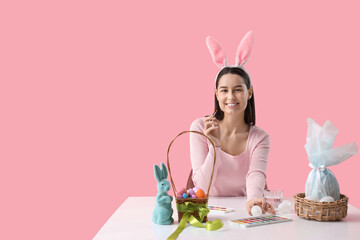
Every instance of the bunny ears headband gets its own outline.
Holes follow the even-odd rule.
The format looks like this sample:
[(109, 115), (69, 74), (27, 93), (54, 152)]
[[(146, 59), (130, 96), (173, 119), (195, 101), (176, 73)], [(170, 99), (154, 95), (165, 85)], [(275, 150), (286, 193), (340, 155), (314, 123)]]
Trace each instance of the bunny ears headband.
[[(208, 36), (206, 39), (206, 43), (209, 50), (212, 56), (213, 60), (216, 65), (222, 69), (225, 67), (233, 67), (237, 67), (242, 69), (247, 73), (245, 69), (243, 67), (244, 65), (247, 61), (250, 55), (252, 48), (254, 39), (253, 32), (249, 31), (244, 37), (241, 41), (238, 47), (236, 54), (236, 58), (235, 65), (231, 66), (227, 65), (227, 58), (225, 54), (225, 53), (221, 47), (212, 37)], [(217, 80), (217, 75), (216, 78)]]

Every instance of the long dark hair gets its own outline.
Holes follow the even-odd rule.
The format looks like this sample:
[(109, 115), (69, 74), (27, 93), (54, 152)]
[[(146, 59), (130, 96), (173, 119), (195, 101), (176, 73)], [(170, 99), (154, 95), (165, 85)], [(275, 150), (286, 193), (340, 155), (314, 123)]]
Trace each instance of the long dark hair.
[[(253, 87), (252, 86), (249, 75), (241, 68), (237, 67), (224, 67), (218, 74), (216, 81), (216, 89), (218, 89), (218, 84), (219, 80), (223, 75), (228, 74), (236, 74), (240, 76), (244, 81), (248, 89)], [(249, 100), (248, 98), (247, 106), (245, 110), (244, 117), (245, 123), (249, 125), (255, 125), (255, 108), (254, 93), (253, 91), (252, 96)], [(224, 117), (224, 113), (220, 108), (219, 103), (215, 94), (215, 108), (214, 112), (217, 111), (215, 115), (215, 116), (218, 120), (222, 120)]]

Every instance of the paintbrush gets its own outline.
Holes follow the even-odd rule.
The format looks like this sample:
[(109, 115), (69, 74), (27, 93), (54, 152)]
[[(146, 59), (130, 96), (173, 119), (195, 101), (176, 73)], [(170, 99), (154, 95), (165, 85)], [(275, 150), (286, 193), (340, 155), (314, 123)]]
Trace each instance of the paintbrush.
[(215, 117), (216, 114), (218, 110), (215, 110), (215, 111), (212, 116)]
[(210, 116), (215, 117), (216, 114), (218, 110), (214, 110), (216, 111), (211, 115), (207, 115), (204, 117), (209, 117)]

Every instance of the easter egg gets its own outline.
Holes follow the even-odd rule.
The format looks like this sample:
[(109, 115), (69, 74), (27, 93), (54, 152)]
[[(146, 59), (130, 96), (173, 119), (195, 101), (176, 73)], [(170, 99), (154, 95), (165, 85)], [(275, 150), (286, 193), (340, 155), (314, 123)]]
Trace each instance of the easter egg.
[(286, 200), (285, 200), (281, 202), (278, 207), (278, 212), (281, 213), (291, 213), (292, 205), (290, 201)]
[(334, 202), (335, 201), (334, 198), (333, 198), (330, 196), (326, 196), (322, 198), (321, 197), (320, 202)]
[(194, 194), (190, 196), (193, 198), (197, 198), (195, 194)]
[(188, 198), (188, 195), (185, 193), (183, 193), (183, 197), (184, 199)]
[(255, 205), (251, 208), (251, 212), (252, 216), (256, 217), (261, 215), (262, 213), (262, 208), (260, 206), (256, 205)]
[(183, 198), (182, 194), (178, 194), (177, 197), (178, 198)]
[(285, 208), (292, 208), (292, 206), (291, 202), (287, 200), (283, 200), (279, 205), (279, 209), (280, 207)]
[(188, 194), (193, 195), (195, 195), (195, 191), (193, 189), (189, 189), (188, 192)]
[(179, 192), (181, 194), (183, 194), (187, 192), (185, 188), (181, 188)]
[(198, 191), (196, 191), (196, 197), (199, 198), (206, 198), (206, 194), (205, 193), (202, 189), (198, 189)]

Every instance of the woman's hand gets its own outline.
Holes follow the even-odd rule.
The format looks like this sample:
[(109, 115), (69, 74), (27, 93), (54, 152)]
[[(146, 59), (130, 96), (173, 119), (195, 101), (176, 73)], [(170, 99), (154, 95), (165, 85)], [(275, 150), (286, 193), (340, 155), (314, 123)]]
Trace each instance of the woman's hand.
[(251, 208), (255, 205), (257, 205), (261, 207), (262, 209), (262, 214), (266, 214), (264, 213), (268, 212), (272, 214), (276, 214), (272, 205), (266, 202), (264, 198), (261, 198), (257, 199), (252, 199), (248, 201), (247, 200), (246, 207), (249, 214), (249, 215), (253, 215), (251, 213)]
[(220, 126), (218, 120), (213, 116), (207, 116), (209, 117), (205, 117), (205, 121), (204, 134), (211, 139), (215, 146), (215, 147), (219, 147), (221, 146), (220, 139)]

